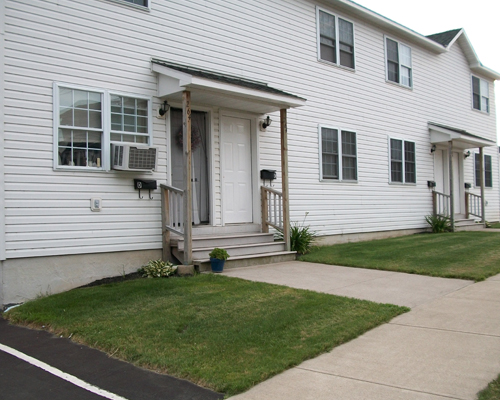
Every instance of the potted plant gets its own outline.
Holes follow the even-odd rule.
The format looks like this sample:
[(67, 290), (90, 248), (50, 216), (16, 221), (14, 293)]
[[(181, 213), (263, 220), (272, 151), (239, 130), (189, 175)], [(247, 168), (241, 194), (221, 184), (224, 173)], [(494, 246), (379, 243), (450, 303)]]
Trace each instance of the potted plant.
[(225, 249), (218, 248), (214, 248), (209, 254), (211, 265), (212, 272), (214, 272), (219, 273), (223, 271), (224, 264), (225, 262), (229, 257), (229, 255)]

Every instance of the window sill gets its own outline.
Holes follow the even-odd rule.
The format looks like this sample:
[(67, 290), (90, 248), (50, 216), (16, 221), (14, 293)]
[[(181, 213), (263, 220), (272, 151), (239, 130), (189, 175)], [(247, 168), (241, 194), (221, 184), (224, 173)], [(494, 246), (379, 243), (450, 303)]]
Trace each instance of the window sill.
[(342, 184), (342, 183), (353, 184), (357, 184), (358, 182), (358, 180), (338, 180), (334, 179), (320, 178), (319, 182), (325, 183)]
[(487, 111), (479, 110), (472, 107), (471, 110), (475, 112), (482, 113), (480, 114), (488, 115), (489, 117), (490, 113), (491, 112)]
[(413, 91), (413, 86), (409, 87), (399, 83), (391, 81), (387, 79), (386, 78), (386, 83), (393, 85), (393, 86), (398, 87), (411, 91)]
[(67, 171), (68, 172), (88, 172), (92, 173), (101, 172), (110, 172), (103, 168), (89, 167), (85, 167), (65, 166), (60, 166), (53, 168), (54, 171), (61, 172)]
[(389, 185), (400, 186), (411, 186), (415, 187), (418, 185), (415, 183), (410, 183), (394, 182), (388, 182)]
[(349, 72), (354, 73), (357, 71), (355, 70), (357, 69), (348, 67), (338, 64), (326, 60), (320, 59), (319, 58), (316, 60), (320, 63), (338, 68)]

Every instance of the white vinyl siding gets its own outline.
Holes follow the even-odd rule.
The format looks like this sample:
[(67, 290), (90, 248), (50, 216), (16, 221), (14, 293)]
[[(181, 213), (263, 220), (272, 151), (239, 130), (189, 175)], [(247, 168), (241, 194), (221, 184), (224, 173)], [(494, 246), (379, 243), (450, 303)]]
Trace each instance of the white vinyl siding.
[(318, 8), (317, 13), (318, 37), (318, 59), (353, 69), (355, 68), (354, 45), (354, 27), (353, 23)]
[[(492, 159), (491, 155), (484, 155), (484, 185), (489, 188), (493, 187), (493, 178), (492, 163)], [(475, 153), (474, 161), (475, 167), (474, 171), (475, 181), (475, 186), (479, 189), (481, 185), (480, 178), (480, 155), (477, 153)]]
[(357, 181), (357, 156), (356, 133), (348, 130), (340, 130), (335, 128), (319, 126), (320, 140), (320, 157), (321, 161), (320, 176), (320, 180)]
[(386, 69), (387, 73), (386, 78), (387, 80), (410, 88), (413, 86), (412, 69), (412, 61), (411, 48), (392, 39), (386, 37)]
[[(460, 128), (496, 141), (495, 119), (471, 109), (471, 70), (462, 49), (456, 44), (443, 54), (437, 55), (412, 43), (412, 61), (418, 73), (419, 91), (399, 90), (385, 81), (384, 31), (366, 21), (332, 8), (332, 13), (351, 21), (355, 28), (356, 74), (319, 61), (315, 45), (317, 16), (316, 6), (310, 2), (277, 0), (269, 3), (269, 11), (263, 13), (262, 3), (207, 0), (152, 2), (153, 12), (138, 12), (137, 6), (118, 6), (114, 1), (74, 0), (70, 2), (15, 0), (4, 0), (5, 11), (4, 92), (4, 156), (6, 256), (10, 258), (151, 249), (162, 249), (159, 191), (153, 191), (154, 200), (139, 199), (130, 174), (117, 172), (91, 174), (86, 171), (53, 171), (53, 81), (63, 81), (69, 84), (100, 88), (124, 95), (151, 97), (153, 110), (159, 108), (163, 101), (157, 98), (157, 76), (150, 71), (150, 58), (155, 57), (259, 81), (307, 99), (307, 106), (289, 110), (287, 123), (291, 220), (300, 222), (308, 211), (307, 224), (320, 235), (329, 235), (425, 228), (424, 215), (431, 213), (431, 198), (425, 182), (434, 179), (433, 158), (429, 151), (429, 120)], [(356, 131), (358, 184), (327, 185), (317, 179), (321, 160), (318, 154), (318, 121), (329, 121)], [(417, 185), (387, 185), (389, 164), (387, 132), (400, 132), (413, 141), (419, 155)], [(221, 226), (219, 126), (219, 110), (215, 108), (211, 114), (213, 221)], [(273, 124), (264, 132), (258, 132), (259, 168), (281, 169), (279, 123)], [(158, 171), (142, 177), (166, 183), (169, 150), (168, 121), (153, 117), (151, 121), (155, 147), (159, 146)], [(488, 190), (487, 220), (500, 220), (498, 194)], [(103, 210), (99, 213), (90, 212), (91, 197), (102, 198)], [(467, 160), (465, 182), (474, 182), (474, 163)], [(494, 114), (495, 94), (490, 80), (490, 114)], [(498, 157), (492, 157), (494, 183), (498, 175)], [(164, 41), (151, 40), (160, 30)], [(274, 185), (278, 191), (281, 185), (279, 172)], [(274, 55), (263, 62), (263, 52)], [(279, 122), (279, 112), (270, 117)], [(484, 151), (493, 156), (493, 148)]]
[(151, 0), (106, 0), (108, 1), (115, 2), (119, 4), (121, 4), (143, 10), (150, 10), (150, 4)]
[(416, 163), (415, 142), (398, 139), (390, 138), (390, 152), (389, 150), (390, 158), (390, 182), (394, 183), (411, 184), (416, 184)]
[(489, 113), (489, 83), (486, 81), (476, 77), (472, 75), (472, 97), (473, 109), (485, 112), (485, 113)]

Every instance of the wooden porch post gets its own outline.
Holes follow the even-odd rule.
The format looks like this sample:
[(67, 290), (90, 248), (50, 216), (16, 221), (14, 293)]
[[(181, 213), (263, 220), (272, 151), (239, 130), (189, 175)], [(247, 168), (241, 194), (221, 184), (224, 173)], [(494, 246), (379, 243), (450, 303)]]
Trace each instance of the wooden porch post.
[(281, 109), (280, 112), (281, 158), (282, 184), (283, 215), (283, 235), (285, 242), (286, 251), (290, 251), (290, 222), (289, 199), (288, 167), (288, 154), (287, 131), (287, 109)]
[(453, 181), (453, 160), (452, 141), (448, 141), (448, 147), (449, 169), (449, 174), (450, 196), (450, 203), (449, 208), (450, 216), (450, 220), (452, 232), (455, 232), (455, 227), (454, 204)]
[(485, 218), (485, 181), (484, 162), (483, 147), (479, 147), (480, 165), (480, 179), (481, 201), (481, 221), (484, 225), (486, 221)]
[(192, 163), (191, 142), (191, 107), (190, 100), (191, 96), (189, 91), (183, 91), (183, 98), (182, 110), (183, 114), (183, 155), (184, 177), (185, 190), (183, 198), (184, 218), (184, 256), (183, 265), (192, 265), (192, 204), (192, 171), (191, 167)]

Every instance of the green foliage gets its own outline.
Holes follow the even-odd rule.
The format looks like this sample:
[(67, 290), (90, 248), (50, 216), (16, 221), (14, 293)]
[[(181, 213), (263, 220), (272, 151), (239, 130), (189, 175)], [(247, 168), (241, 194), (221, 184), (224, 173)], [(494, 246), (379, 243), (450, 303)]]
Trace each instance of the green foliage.
[[(290, 246), (292, 251), (295, 251), (299, 254), (306, 254), (311, 250), (312, 244), (314, 240), (317, 235), (316, 232), (312, 231), (309, 226), (304, 226), (305, 219), (308, 215), (308, 211), (301, 225), (297, 222), (292, 222), (290, 229)], [(284, 239), (282, 230), (278, 230), (278, 234), (277, 235), (278, 239), (282, 240)]]
[(225, 249), (219, 248), (215, 248), (209, 253), (209, 257), (212, 258), (222, 260), (227, 260), (229, 257), (229, 255)]
[(489, 383), (489, 384), (486, 389), (485, 389), (478, 394), (478, 400), (496, 400), (500, 399), (500, 374), (497, 379)]
[(81, 343), (96, 347), (120, 359), (160, 372), (186, 379), (230, 396), (244, 391), (262, 381), (346, 342), (408, 310), (399, 306), (371, 302), (210, 274), (202, 274), (191, 278), (161, 279), (140, 279), (87, 288), (76, 289), (27, 303), (8, 312), (6, 317), (12, 322), (31, 323)]
[(425, 218), (427, 223), (429, 224), (431, 228), (433, 233), (440, 233), (451, 232), (451, 226), (450, 219), (446, 217), (437, 215), (433, 215), (431, 214), (432, 215), (427, 215)]
[(143, 277), (152, 278), (158, 278), (167, 277), (171, 276), (175, 274), (177, 270), (177, 266), (175, 266), (169, 262), (165, 262), (161, 260), (151, 260), (148, 264), (142, 267), (138, 271)]

